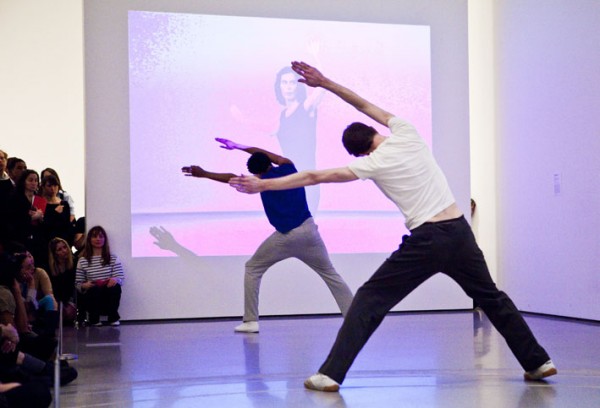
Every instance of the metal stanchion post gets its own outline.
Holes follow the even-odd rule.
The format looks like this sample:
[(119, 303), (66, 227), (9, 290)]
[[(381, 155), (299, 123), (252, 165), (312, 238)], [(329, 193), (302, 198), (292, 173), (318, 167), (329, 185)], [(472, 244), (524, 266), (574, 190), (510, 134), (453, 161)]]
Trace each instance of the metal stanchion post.
[(60, 407), (60, 375), (61, 361), (73, 360), (77, 360), (78, 356), (75, 354), (67, 353), (63, 353), (63, 305), (62, 300), (59, 304), (59, 336), (56, 355), (55, 359), (54, 382), (54, 407)]
[(63, 305), (62, 300), (59, 304), (60, 313), (59, 311), (59, 336), (58, 349), (58, 353), (60, 360), (78, 360), (78, 355), (70, 353), (63, 353)]
[(63, 315), (62, 306), (62, 301), (59, 304), (59, 341), (56, 352), (54, 364), (54, 406), (58, 408), (60, 405), (60, 360), (62, 345), (62, 319)]

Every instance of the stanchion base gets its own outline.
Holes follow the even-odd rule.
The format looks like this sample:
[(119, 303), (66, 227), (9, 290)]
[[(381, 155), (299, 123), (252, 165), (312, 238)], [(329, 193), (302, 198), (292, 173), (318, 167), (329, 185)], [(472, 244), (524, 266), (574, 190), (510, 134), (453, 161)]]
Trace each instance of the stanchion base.
[(64, 353), (60, 355), (59, 358), (62, 361), (72, 360), (76, 360), (78, 359), (78, 355), (76, 354), (68, 353)]

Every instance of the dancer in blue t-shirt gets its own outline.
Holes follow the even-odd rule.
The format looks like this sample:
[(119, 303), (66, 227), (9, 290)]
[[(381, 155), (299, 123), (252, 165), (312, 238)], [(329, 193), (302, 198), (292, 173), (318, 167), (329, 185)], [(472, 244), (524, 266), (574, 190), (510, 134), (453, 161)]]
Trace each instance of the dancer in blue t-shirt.
[[(261, 198), (265, 212), (270, 223), (276, 230), (259, 247), (251, 258), (246, 262), (244, 283), (245, 295), (245, 307), (243, 323), (235, 327), (235, 332), (255, 333), (259, 331), (258, 318), (258, 303), (260, 284), (263, 274), (273, 265), (285, 259), (294, 257), (305, 263), (323, 279), (332, 293), (344, 316), (352, 301), (352, 293), (343, 279), (335, 270), (308, 207), (304, 187), (292, 189), (262, 192)], [(251, 154), (247, 163), (248, 169), (251, 173), (263, 179), (277, 178), (297, 173), (294, 163), (286, 158), (256, 147), (248, 147), (226, 139), (216, 138), (226, 150), (241, 150)], [(199, 177), (226, 183), (236, 174), (208, 172), (197, 165), (182, 167), (182, 172), (187, 176)]]

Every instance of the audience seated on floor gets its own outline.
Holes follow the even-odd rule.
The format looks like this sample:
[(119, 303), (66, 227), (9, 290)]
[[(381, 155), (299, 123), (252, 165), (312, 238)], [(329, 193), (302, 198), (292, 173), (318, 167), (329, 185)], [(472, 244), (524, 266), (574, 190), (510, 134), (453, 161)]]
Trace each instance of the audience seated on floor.
[[(45, 362), (27, 353), (22, 351), (22, 338), (14, 326), (14, 317), (17, 307), (17, 303), (9, 287), (13, 285), (20, 271), (19, 264), (15, 258), (5, 253), (0, 253), (0, 392), (10, 404), (7, 406), (42, 407), (48, 406), (50, 400), (48, 387), (53, 386), (54, 374), (54, 367), (52, 362)], [(77, 377), (77, 371), (67, 364), (62, 364), (60, 371), (61, 386), (69, 383)]]
[(52, 361), (57, 343), (56, 332), (58, 325), (58, 314), (56, 310), (56, 302), (52, 293), (51, 284), (46, 272), (40, 268), (35, 268), (33, 258), (29, 252), (15, 254), (15, 260), (19, 268), (12, 292), (17, 304), (15, 312), (15, 324), (22, 338), (21, 344), (23, 350), (45, 361)]
[(54, 295), (50, 278), (45, 270), (35, 266), (35, 262), (33, 256), (28, 252), (20, 254), (16, 254), (15, 258), (20, 266), (20, 272), (17, 276), (17, 279), (21, 285), (21, 290), (27, 311), (29, 323), (33, 326), (35, 332), (39, 334), (46, 333), (53, 338), (56, 328), (56, 320), (58, 305)]
[(55, 299), (62, 305), (63, 319), (63, 323), (67, 325), (72, 325), (75, 321), (77, 312), (76, 305), (75, 275), (76, 267), (73, 254), (70, 246), (64, 239), (56, 237), (51, 240), (49, 244), (49, 274)]
[(124, 278), (123, 268), (116, 255), (111, 253), (107, 235), (103, 227), (95, 225), (87, 234), (85, 247), (77, 263), (76, 276), (76, 285), (78, 292), (78, 306), (86, 310), (88, 315), (88, 324), (94, 326), (101, 326), (100, 315), (107, 315), (109, 325), (116, 326), (120, 325), (120, 316), (118, 312), (121, 296), (121, 288)]

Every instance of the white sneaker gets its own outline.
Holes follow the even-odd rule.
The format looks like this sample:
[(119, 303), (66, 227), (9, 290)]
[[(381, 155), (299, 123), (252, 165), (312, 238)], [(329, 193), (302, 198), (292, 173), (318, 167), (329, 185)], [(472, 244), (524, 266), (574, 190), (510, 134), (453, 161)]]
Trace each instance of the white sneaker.
[(259, 331), (259, 325), (257, 321), (247, 321), (235, 327), (234, 330), (235, 332), (248, 333), (258, 333)]
[(318, 391), (331, 392), (338, 392), (340, 385), (335, 381), (326, 375), (319, 373), (317, 373), (305, 380), (304, 384), (305, 388)]
[(555, 366), (551, 360), (548, 361), (536, 369), (534, 370), (525, 372), (524, 375), (525, 380), (533, 381), (540, 380), (547, 377), (557, 374), (557, 370)]

